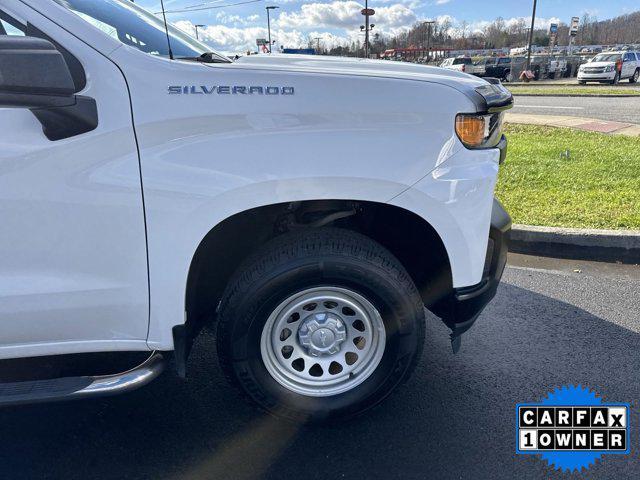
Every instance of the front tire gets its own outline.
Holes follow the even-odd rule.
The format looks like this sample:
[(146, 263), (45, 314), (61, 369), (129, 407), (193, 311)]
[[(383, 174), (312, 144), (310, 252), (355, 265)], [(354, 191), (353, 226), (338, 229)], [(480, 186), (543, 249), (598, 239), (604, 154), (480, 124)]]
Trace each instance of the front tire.
[(242, 264), (224, 293), (220, 306), (217, 340), (219, 360), (227, 378), (267, 412), (299, 421), (321, 420), (358, 414), (378, 404), (411, 372), (421, 352), (424, 339), (424, 308), (416, 288), (405, 269), (389, 251), (367, 237), (348, 230), (327, 228), (285, 234), (269, 242)]
[(637, 68), (634, 73), (629, 79), (629, 83), (636, 83), (640, 77), (640, 68)]

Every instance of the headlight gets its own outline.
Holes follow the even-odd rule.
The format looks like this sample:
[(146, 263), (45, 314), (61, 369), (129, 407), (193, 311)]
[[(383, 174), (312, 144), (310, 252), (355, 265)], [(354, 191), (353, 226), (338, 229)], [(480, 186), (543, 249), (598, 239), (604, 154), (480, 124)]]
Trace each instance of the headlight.
[(502, 113), (487, 114), (457, 114), (455, 122), (455, 130), (458, 137), (466, 147), (472, 149), (491, 148), (497, 145), (502, 135)]
[(604, 71), (606, 72), (610, 72), (613, 71), (615, 67), (611, 65), (607, 66), (606, 66)]

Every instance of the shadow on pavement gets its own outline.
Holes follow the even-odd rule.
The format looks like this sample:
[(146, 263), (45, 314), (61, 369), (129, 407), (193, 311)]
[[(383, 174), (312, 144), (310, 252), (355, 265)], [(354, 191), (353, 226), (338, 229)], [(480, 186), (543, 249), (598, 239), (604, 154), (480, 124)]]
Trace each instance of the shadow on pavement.
[[(504, 283), (496, 298), (464, 340), (460, 354), (451, 355), (446, 328), (434, 318), (430, 318), (424, 356), (411, 380), (378, 408), (359, 419), (317, 427), (298, 427), (256, 412), (227, 385), (218, 367), (210, 333), (202, 337), (193, 354), (189, 380), (185, 383), (168, 373), (146, 388), (125, 396), (90, 401), (13, 408), (0, 411), (0, 477), (9, 479), (36, 478), (138, 478), (169, 479), (188, 478), (243, 479), (268, 477), (281, 479), (344, 478), (565, 478), (536, 457), (515, 455), (514, 405), (521, 401), (537, 401), (551, 389), (571, 382), (591, 386), (608, 401), (630, 401), (640, 397), (638, 335), (571, 305)], [(632, 414), (632, 453), (629, 457), (611, 455), (590, 469), (586, 477), (628, 478), (640, 472), (636, 448), (637, 430), (633, 430), (637, 415)]]

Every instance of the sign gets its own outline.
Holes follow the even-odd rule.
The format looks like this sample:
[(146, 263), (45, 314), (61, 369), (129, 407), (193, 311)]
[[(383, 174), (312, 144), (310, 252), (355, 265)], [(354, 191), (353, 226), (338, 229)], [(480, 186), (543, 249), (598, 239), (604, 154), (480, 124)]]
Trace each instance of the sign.
[(593, 392), (582, 386), (569, 385), (555, 390), (540, 402), (516, 404), (516, 454), (538, 454), (551, 465), (558, 469), (570, 471), (587, 468), (604, 454), (629, 454), (631, 450), (629, 422), (630, 416), (630, 407), (628, 403), (616, 403), (604, 402)]
[(375, 14), (375, 10), (370, 8), (366, 8), (361, 10), (361, 14), (365, 16), (372, 16)]
[(627, 451), (627, 428), (628, 409), (627, 405), (567, 406), (540, 406), (535, 405), (520, 405), (519, 410), (519, 427), (518, 450), (522, 451), (563, 450)]
[(551, 47), (551, 51), (552, 51), (557, 39), (558, 28), (558, 24), (556, 23), (551, 23), (549, 27), (549, 42)]
[(570, 36), (576, 36), (578, 29), (579, 21), (579, 17), (572, 17), (570, 28)]
[(265, 39), (260, 38), (256, 39), (256, 45), (259, 46), (263, 46), (268, 44), (268, 41)]

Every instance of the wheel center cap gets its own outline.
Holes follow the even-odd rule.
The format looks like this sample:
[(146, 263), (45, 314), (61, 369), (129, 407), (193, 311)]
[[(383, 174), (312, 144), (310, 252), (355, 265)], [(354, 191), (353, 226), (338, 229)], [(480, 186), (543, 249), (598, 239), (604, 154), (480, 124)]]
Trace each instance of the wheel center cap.
[(311, 337), (311, 343), (314, 347), (319, 348), (326, 348), (335, 343), (335, 335), (331, 329), (325, 328), (320, 328), (313, 333)]
[(300, 344), (307, 349), (308, 353), (313, 356), (330, 355), (334, 354), (340, 351), (340, 344), (344, 342), (346, 338), (346, 329), (344, 323), (337, 315), (328, 313), (314, 313), (306, 318), (301, 324), (298, 332), (298, 336)]

